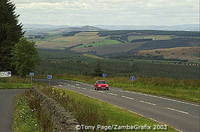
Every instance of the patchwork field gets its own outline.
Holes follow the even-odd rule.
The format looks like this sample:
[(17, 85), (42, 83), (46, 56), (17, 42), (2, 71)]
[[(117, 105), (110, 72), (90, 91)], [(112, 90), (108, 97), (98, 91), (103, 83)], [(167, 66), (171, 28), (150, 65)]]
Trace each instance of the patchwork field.
[(200, 41), (199, 32), (172, 31), (160, 31), (146, 30), (110, 31), (82, 31), (68, 32), (63, 30), (62, 32), (61, 31), (56, 34), (52, 34), (52, 32), (47, 33), (44, 37), (39, 38), (35, 39), (38, 48), (47, 49), (66, 49), (73, 52), (83, 54), (87, 54), (104, 57), (113, 57), (113, 56), (117, 57), (126, 56), (130, 57), (139, 56), (152, 59), (167, 59), (171, 59), (193, 61), (199, 61), (199, 53), (198, 55), (200, 45)]
[(131, 36), (128, 36), (128, 40), (130, 41), (144, 39), (160, 40), (169, 40), (173, 38), (175, 36), (171, 35), (135, 35)]
[(138, 43), (123, 44), (119, 44), (105, 45), (97, 47), (80, 48), (75, 48), (71, 50), (81, 53), (89, 52), (90, 53), (95, 53), (96, 55), (105, 56), (112, 54), (125, 53), (126, 53), (131, 50), (133, 50), (144, 44), (144, 42), (136, 42)]
[(192, 61), (194, 60), (199, 61), (200, 53), (200, 47), (178, 47), (176, 48), (172, 48), (160, 49), (148, 50), (144, 50), (138, 51), (137, 55), (146, 56), (150, 56), (148, 55), (155, 56), (163, 56), (164, 58), (171, 59), (175, 59), (188, 60)]
[(97, 32), (82, 32), (78, 33), (73, 36), (63, 36), (61, 35), (55, 38), (53, 37), (48, 38), (48, 40), (41, 40), (36, 42), (38, 43), (36, 43), (38, 47), (38, 48), (42, 48), (59, 49), (63, 49), (78, 45), (83, 44), (88, 44), (98, 42), (105, 39), (107, 37), (101, 37), (97, 35), (99, 33)]

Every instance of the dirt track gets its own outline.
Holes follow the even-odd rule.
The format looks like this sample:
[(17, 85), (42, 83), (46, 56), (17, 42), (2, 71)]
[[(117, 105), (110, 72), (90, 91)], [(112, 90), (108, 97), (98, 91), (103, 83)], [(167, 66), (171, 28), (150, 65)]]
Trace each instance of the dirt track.
[(14, 106), (14, 97), (18, 94), (22, 93), (26, 90), (22, 89), (14, 89), (8, 90), (10, 89), (6, 89), (4, 90), (0, 90), (0, 132), (11, 132), (12, 119), (12, 115)]

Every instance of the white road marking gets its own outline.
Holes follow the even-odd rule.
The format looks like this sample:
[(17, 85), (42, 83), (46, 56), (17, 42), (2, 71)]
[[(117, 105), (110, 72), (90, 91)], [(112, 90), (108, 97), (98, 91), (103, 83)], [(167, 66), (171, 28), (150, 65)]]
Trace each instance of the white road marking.
[(61, 87), (64, 85), (59, 84), (61, 85), (57, 85)]
[(122, 97), (133, 100), (135, 100), (135, 99), (130, 97), (124, 96), (120, 96)]
[(120, 91), (123, 92), (131, 93), (131, 91)]
[[(133, 91), (124, 91), (124, 92), (127, 92), (128, 93), (140, 94), (140, 95), (149, 96), (150, 97), (160, 98), (160, 99), (169, 100), (169, 101), (174, 101), (174, 102), (183, 103), (183, 104), (193, 105), (193, 106), (196, 106), (199, 107), (200, 105), (197, 105), (197, 104), (187, 103), (188, 102), (178, 101), (178, 100), (170, 99), (170, 98), (160, 97), (161, 96), (149, 95), (149, 94), (139, 93), (139, 92), (133, 92)], [(123, 91), (122, 91), (123, 92)]]
[(168, 108), (166, 109), (170, 110), (182, 113), (186, 114), (190, 114), (187, 112), (183, 111), (171, 108)]
[(119, 92), (123, 92), (125, 91), (117, 90), (112, 90), (115, 91)]
[(79, 89), (80, 89), (80, 87), (76, 87)]
[(103, 91), (99, 91), (97, 92), (104, 93)]
[(108, 94), (112, 95), (117, 96), (117, 94), (109, 93)]
[(141, 101), (143, 100), (139, 101), (140, 102), (152, 105), (156, 106), (154, 105), (157, 105), (149, 102), (143, 101)]
[(78, 86), (81, 84), (76, 84)]
[(87, 88), (83, 88), (81, 89), (85, 89)]

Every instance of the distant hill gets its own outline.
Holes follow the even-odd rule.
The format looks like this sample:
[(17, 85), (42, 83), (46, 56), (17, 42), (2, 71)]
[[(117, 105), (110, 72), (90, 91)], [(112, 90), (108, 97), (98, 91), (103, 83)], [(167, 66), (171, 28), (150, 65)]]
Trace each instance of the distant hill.
[(95, 27), (97, 27), (108, 30), (161, 30), (176, 31), (200, 31), (200, 27), (199, 24), (186, 24), (184, 25), (165, 26), (153, 25), (148, 26), (144, 26), (130, 25), (98, 25)]
[(84, 26), (75, 26), (59, 25), (55, 25), (37, 24), (27, 24), (23, 25), (24, 32), (25, 30), (26, 32), (25, 36), (26, 35), (33, 35), (44, 34), (48, 33), (59, 34), (71, 32), (84, 31), (95, 31), (114, 30), (154, 30), (173, 31), (200, 31), (200, 27), (199, 24), (187, 24), (183, 25), (165, 26), (159, 26), (155, 25), (149, 26), (144, 26), (126, 25), (104, 25), (88, 26), (90, 25)]
[(63, 33), (67, 32), (71, 32), (84, 31), (103, 31), (103, 29), (92, 26), (83, 26), (81, 27), (72, 27), (64, 28), (60, 28), (60, 31), (61, 29)]
[(92, 26), (82, 26), (74, 27), (62, 25), (58, 26), (54, 25), (50, 25), (34, 24), (27, 24), (26, 26), (26, 23), (23, 27), (23, 28), (26, 33), (25, 35), (32, 35), (45, 34), (49, 33), (58, 34), (62, 34), (68, 32), (86, 31), (103, 31), (103, 29)]
[[(137, 56), (135, 57), (141, 56), (142, 57), (144, 56), (150, 58), (156, 58), (160, 59), (164, 58), (175, 59), (185, 59), (189, 61), (198, 61), (199, 57), (195, 49), (196, 48), (187, 48), (185, 49), (181, 47), (200, 47), (200, 32), (192, 31), (171, 31), (149, 30), (104, 30), (101, 28), (97, 28), (92, 26), (74, 27), (55, 27), (47, 25), (43, 27), (39, 25), (35, 25), (34, 29), (27, 33), (26, 34), (27, 38), (31, 40), (35, 41), (38, 48), (49, 49), (63, 49), (74, 52), (82, 54), (86, 54), (105, 57), (118, 57), (125, 56), (126, 58)], [(195, 53), (194, 55), (189, 54), (189, 52), (193, 52), (194, 49)], [(154, 53), (158, 53), (156, 49), (159, 49), (159, 55)], [(180, 51), (184, 49), (184, 54)], [(144, 51), (146, 52), (138, 52), (140, 51)], [(175, 51), (178, 54), (174, 54)], [(171, 54), (166, 54), (169, 52)], [(137, 55), (136, 53), (141, 53)]]

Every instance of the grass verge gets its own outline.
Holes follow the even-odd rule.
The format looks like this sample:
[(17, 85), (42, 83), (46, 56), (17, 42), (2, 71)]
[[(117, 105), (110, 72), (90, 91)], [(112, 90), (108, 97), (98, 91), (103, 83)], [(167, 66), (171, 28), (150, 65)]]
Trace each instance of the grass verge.
[[(95, 126), (99, 124), (102, 125), (131, 125), (143, 126), (146, 125), (151, 127), (151, 129), (145, 131), (156, 131), (152, 129), (155, 126), (160, 124), (158, 123), (153, 121), (132, 113), (128, 111), (115, 106), (98, 100), (97, 99), (93, 99), (89, 97), (85, 96), (69, 90), (57, 88), (45, 88), (41, 90), (46, 94), (54, 99), (58, 102), (63, 106), (64, 106), (66, 110), (70, 111), (73, 114), (80, 124), (85, 125), (93, 125)], [(173, 129), (169, 127), (168, 126), (167, 130), (155, 130), (158, 131), (168, 131), (170, 132), (177, 131)], [(121, 130), (124, 131), (126, 130)]]
[(0, 89), (20, 89), (27, 88), (31, 88), (32, 86), (30, 83), (30, 79), (28, 78), (22, 78), (15, 76), (8, 78), (0, 78)]
[(26, 88), (30, 88), (33, 86), (31, 84), (17, 83), (10, 83), (4, 82), (0, 82), (0, 89), (21, 89)]
[(36, 114), (33, 109), (30, 108), (29, 105), (27, 97), (23, 94), (16, 97), (16, 99), (15, 110), (13, 118), (12, 132), (40, 132), (39, 124), (37, 118), (36, 119)]
[(76, 75), (71, 75), (63, 74), (61, 75), (54, 75), (54, 78), (60, 79), (64, 79), (73, 80), (79, 81), (92, 84), (97, 80), (107, 80), (111, 87), (116, 87), (121, 88), (125, 90), (140, 92), (150, 94), (161, 96), (164, 96), (187, 101), (200, 103), (200, 80), (178, 80), (166, 78), (144, 78), (138, 77), (136, 81), (132, 82), (133, 81), (130, 81), (128, 77), (109, 77), (105, 78), (88, 76)]

